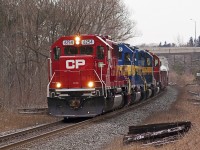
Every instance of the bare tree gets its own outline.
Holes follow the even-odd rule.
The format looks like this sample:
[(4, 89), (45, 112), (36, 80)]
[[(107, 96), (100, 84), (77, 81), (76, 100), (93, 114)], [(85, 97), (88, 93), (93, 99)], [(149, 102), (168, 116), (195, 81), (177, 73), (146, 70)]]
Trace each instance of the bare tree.
[(47, 59), (49, 55), (49, 50), (50, 46), (55, 40), (61, 36), (75, 34), (79, 33), (84, 34), (98, 34), (111, 35), (116, 40), (125, 40), (134, 36), (135, 25), (134, 21), (130, 20), (127, 10), (121, 0), (55, 0), (40, 0), (36, 1), (30, 0), (0, 0), (0, 48), (1, 46), (0, 55), (0, 90), (0, 100), (4, 100), (4, 105), (10, 107), (21, 106), (40, 105), (42, 101), (45, 106), (46, 102), (46, 86), (48, 82), (47, 79)]

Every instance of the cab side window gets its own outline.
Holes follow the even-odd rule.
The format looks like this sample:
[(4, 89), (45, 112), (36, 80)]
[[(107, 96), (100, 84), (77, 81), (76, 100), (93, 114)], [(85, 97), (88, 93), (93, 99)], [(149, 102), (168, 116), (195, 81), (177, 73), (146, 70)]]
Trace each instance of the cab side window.
[(129, 53), (125, 53), (124, 55), (124, 59), (126, 62), (130, 62), (131, 61), (130, 56), (130, 54)]
[(151, 63), (151, 59), (149, 58), (147, 58), (146, 62), (147, 60), (146, 64), (147, 62), (147, 66), (152, 66)]
[(158, 59), (155, 59), (154, 66), (157, 67), (158, 65)]
[(130, 54), (128, 53), (124, 53), (124, 65), (131, 65), (131, 61)]
[(97, 46), (97, 59), (104, 59), (104, 47), (102, 46)]
[(57, 60), (60, 58), (60, 54), (61, 50), (59, 47), (55, 47), (53, 50), (54, 54), (54, 59)]

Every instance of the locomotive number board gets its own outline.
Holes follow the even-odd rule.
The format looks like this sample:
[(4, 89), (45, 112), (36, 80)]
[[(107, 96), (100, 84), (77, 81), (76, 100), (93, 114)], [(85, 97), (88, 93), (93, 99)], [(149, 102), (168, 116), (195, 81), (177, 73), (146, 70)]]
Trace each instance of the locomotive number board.
[(92, 39), (85, 39), (87, 40), (82, 40), (81, 43), (83, 45), (93, 45), (94, 44), (94, 40)]
[[(84, 40), (81, 40), (81, 44), (84, 45), (93, 45), (94, 44), (94, 40), (92, 39), (88, 39)], [(74, 40), (63, 40), (63, 45), (74, 45), (75, 41), (74, 43)]]
[(63, 45), (74, 45), (74, 40), (63, 40)]

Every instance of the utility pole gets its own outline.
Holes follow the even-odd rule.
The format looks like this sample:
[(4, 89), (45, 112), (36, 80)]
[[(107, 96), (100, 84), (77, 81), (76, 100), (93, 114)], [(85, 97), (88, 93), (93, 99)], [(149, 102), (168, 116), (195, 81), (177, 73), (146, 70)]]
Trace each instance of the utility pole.
[(196, 48), (197, 45), (196, 32), (196, 20), (192, 19), (189, 20), (192, 20), (194, 22), (195, 26), (195, 35), (194, 44)]

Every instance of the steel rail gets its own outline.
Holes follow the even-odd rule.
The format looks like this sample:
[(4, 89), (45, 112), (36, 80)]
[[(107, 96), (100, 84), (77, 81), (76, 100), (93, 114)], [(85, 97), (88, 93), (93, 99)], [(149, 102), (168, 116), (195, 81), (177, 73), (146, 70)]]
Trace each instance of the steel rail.
[(48, 110), (48, 108), (19, 108), (18, 111), (19, 114), (47, 114)]
[(26, 136), (27, 135), (35, 132), (36, 131), (42, 131), (51, 127), (53, 127), (61, 124), (61, 121), (57, 121), (55, 122), (54, 122), (42, 125), (28, 129), (26, 129), (22, 131), (11, 133), (6, 135), (0, 136), (0, 149), (5, 148), (6, 148), (6, 146), (2, 146), (4, 143), (5, 142), (9, 143), (9, 140), (12, 140), (18, 137)]

